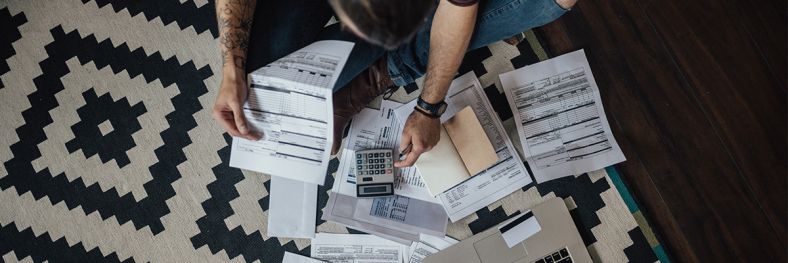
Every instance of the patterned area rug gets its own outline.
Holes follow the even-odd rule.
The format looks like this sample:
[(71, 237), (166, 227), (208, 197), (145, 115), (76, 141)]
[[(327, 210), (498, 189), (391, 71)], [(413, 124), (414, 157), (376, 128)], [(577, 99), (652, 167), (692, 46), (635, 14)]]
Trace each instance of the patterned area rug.
[[(228, 168), (230, 139), (209, 115), (219, 82), (220, 61), (217, 50), (214, 5), (207, 0), (113, 1), (106, 0), (0, 1), (0, 120), (0, 255), (4, 261), (54, 261), (89, 262), (101, 261), (170, 262), (237, 261), (279, 262), (285, 251), (309, 255), (309, 241), (267, 237), (265, 233), (267, 220), (269, 176)], [(667, 258), (613, 167), (579, 176), (530, 185), (450, 226), (447, 235), (461, 239), (490, 227), (551, 196), (564, 197), (594, 259), (601, 262), (653, 262)], [(475, 71), (492, 103), (511, 135), (517, 141), (507, 101), (496, 83), (497, 74), (548, 58), (534, 33), (526, 32), (526, 40), (517, 46), (500, 43), (468, 53), (461, 72)], [(406, 102), (420, 92), (418, 84), (399, 89), (393, 99)], [(317, 219), (317, 231), (341, 233), (357, 232)], [(319, 210), (324, 205), (334, 177), (328, 176), (326, 186), (319, 189)], [(334, 158), (331, 167), (335, 171), (338, 162)]]

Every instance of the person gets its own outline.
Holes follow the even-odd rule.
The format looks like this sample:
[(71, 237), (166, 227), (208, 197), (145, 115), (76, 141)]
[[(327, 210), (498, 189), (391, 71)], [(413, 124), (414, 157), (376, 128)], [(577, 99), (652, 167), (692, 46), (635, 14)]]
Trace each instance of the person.
[[(233, 136), (256, 140), (262, 135), (251, 130), (243, 115), (242, 107), (247, 94), (246, 74), (318, 40), (331, 39), (351, 41), (356, 44), (334, 88), (334, 145), (331, 153), (336, 153), (340, 145), (342, 132), (350, 119), (376, 97), (398, 87), (412, 83), (421, 76), (425, 76), (423, 88), (417, 106), (407, 119), (402, 134), (400, 151), (406, 154), (404, 159), (395, 163), (396, 167), (412, 166), (421, 154), (431, 149), (439, 141), (439, 118), (445, 108), (444, 98), (466, 51), (482, 47), (555, 20), (571, 8), (577, 0), (327, 0), (303, 0), (271, 1), (258, 4), (255, 0), (216, 0), (216, 7), (220, 36), (219, 43), (223, 62), (221, 83), (213, 111), (213, 117)], [(332, 16), (337, 17), (340, 22), (327, 26)]]

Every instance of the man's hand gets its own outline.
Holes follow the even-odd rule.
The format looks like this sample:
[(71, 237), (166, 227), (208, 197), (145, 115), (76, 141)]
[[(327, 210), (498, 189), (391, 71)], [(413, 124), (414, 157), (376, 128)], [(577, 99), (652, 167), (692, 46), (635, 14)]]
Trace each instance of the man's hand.
[(219, 122), (231, 136), (245, 138), (251, 140), (259, 140), (262, 135), (251, 131), (244, 117), (242, 106), (245, 101), (247, 90), (245, 77), (237, 78), (233, 76), (224, 76), (217, 97), (212, 114), (215, 120)]
[[(430, 50), (423, 91), (419, 97), (427, 102), (433, 104), (443, 101), (465, 53), (474, 29), (478, 7), (478, 3), (471, 6), (456, 6), (446, 0), (441, 0), (433, 18), (430, 34)], [(405, 167), (412, 166), (422, 153), (431, 150), (433, 146), (437, 144), (440, 139), (440, 121), (429, 117), (419, 112), (414, 111), (406, 121), (399, 150), (404, 153), (409, 144), (411, 148), (404, 161), (395, 162), (395, 167)]]
[(217, 19), (220, 35), (219, 43), (223, 63), (222, 72), (222, 80), (212, 113), (213, 117), (221, 124), (230, 135), (258, 141), (262, 135), (251, 131), (244, 117), (242, 106), (245, 101), (248, 90), (246, 83), (245, 65), (249, 38), (249, 33), (251, 28), (256, 1), (252, 0), (216, 0)]
[(436, 118), (431, 118), (421, 113), (414, 110), (407, 119), (402, 135), (402, 139), (400, 145), (400, 152), (406, 151), (406, 150), (410, 145), (410, 152), (407, 153), (405, 160), (396, 162), (394, 166), (399, 168), (412, 166), (414, 164), (421, 154), (432, 149), (432, 147), (436, 145), (440, 139), (440, 120)]

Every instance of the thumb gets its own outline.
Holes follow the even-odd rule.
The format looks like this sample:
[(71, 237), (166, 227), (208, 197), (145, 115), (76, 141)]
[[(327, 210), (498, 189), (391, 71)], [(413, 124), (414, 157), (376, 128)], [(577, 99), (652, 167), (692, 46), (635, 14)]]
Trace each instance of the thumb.
[(407, 134), (408, 133), (403, 132), (401, 140), (399, 147), (399, 150), (400, 154), (404, 154), (410, 146), (412, 139), (411, 135)]
[(249, 133), (249, 129), (244, 116), (240, 105), (236, 103), (232, 105), (232, 109), (235, 121), (235, 124), (238, 130), (241, 134), (245, 135)]

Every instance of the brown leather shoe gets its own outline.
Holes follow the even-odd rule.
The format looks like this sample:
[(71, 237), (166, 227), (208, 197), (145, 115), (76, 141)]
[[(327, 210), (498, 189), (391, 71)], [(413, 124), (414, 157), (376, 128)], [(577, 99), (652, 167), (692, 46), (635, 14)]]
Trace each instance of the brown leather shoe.
[(332, 148), (332, 155), (336, 154), (341, 146), (342, 134), (347, 124), (353, 116), (359, 112), (368, 104), (378, 96), (385, 93), (390, 88), (395, 88), (387, 69), (386, 57), (385, 56), (374, 63), (366, 70), (361, 73), (353, 79), (344, 87), (333, 95), (334, 125), (334, 140)]

